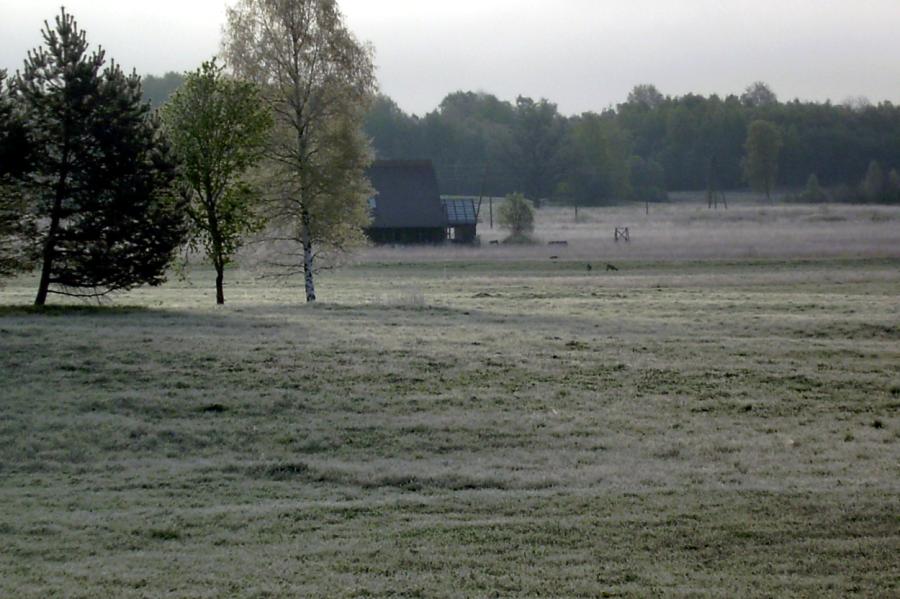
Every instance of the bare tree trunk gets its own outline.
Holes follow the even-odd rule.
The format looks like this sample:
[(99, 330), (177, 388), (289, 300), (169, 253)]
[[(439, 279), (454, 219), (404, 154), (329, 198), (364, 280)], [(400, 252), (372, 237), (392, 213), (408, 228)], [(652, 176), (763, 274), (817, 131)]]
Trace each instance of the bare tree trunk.
[(50, 278), (53, 262), (55, 255), (55, 246), (57, 234), (59, 229), (60, 213), (62, 205), (62, 183), (57, 190), (51, 217), (51, 221), (42, 253), (42, 268), (38, 292), (35, 301), (35, 306), (41, 306), (45, 305), (49, 289)]
[(52, 267), (53, 257), (53, 247), (54, 241), (52, 232), (50, 233), (44, 246), (43, 251), (43, 258), (41, 275), (38, 292), (35, 301), (35, 306), (41, 306), (45, 305), (49, 288), (50, 272)]
[(209, 226), (209, 233), (212, 244), (212, 261), (216, 271), (216, 301), (217, 305), (224, 305), (225, 302), (223, 285), (224, 281), (224, 269), (226, 261), (221, 232), (218, 221), (218, 215), (216, 211), (216, 204), (213, 199), (214, 195), (210, 178), (207, 175), (205, 183), (205, 198), (202, 199), (206, 209)]
[(311, 218), (307, 209), (303, 208), (301, 215), (301, 231), (304, 259), (304, 270), (306, 297), (307, 302), (315, 302), (316, 298), (314, 282), (313, 265), (314, 258), (313, 253), (310, 225)]
[(216, 279), (216, 301), (218, 305), (224, 305), (225, 301), (224, 296), (223, 286), (224, 274), (224, 266), (218, 263), (215, 265), (217, 274)]
[(42, 268), (38, 291), (35, 301), (35, 306), (44, 306), (48, 295), (51, 271), (55, 255), (55, 246), (60, 224), (63, 199), (67, 191), (69, 145), (68, 130), (68, 116), (64, 124), (64, 140), (61, 161), (61, 171), (56, 184), (54, 201), (47, 238), (43, 248), (42, 257)]

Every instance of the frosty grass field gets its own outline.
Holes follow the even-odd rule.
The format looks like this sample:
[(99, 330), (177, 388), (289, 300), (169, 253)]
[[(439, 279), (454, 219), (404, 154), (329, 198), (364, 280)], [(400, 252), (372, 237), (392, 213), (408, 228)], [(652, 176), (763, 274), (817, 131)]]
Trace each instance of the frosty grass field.
[[(486, 244), (501, 235), (483, 223), (481, 248), (369, 249), (319, 278), (320, 303), (305, 305), (301, 280), (259, 279), (245, 261), (226, 276), (226, 307), (215, 308), (211, 272), (200, 267), (160, 288), (134, 290), (101, 307), (69, 301), (39, 312), (29, 308), (36, 285), (32, 277), (8, 281), (0, 297), (0, 597), (350, 597), (669, 596), (890, 597), (900, 592), (900, 209), (868, 206), (772, 207), (746, 203), (713, 212), (694, 202), (664, 206), (582, 210), (577, 224), (570, 209), (541, 210), (537, 235), (569, 246), (500, 247)], [(612, 242), (614, 225), (631, 226), (631, 244)]]

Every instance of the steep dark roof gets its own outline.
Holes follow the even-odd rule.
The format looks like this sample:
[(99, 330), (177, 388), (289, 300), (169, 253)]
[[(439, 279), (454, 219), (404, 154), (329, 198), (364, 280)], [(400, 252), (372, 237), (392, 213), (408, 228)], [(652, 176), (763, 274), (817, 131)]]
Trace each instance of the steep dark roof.
[(377, 193), (374, 199), (372, 228), (416, 228), (447, 227), (447, 219), (440, 198), (436, 176), (431, 161), (427, 160), (405, 161), (375, 161), (368, 170), (366, 174)]

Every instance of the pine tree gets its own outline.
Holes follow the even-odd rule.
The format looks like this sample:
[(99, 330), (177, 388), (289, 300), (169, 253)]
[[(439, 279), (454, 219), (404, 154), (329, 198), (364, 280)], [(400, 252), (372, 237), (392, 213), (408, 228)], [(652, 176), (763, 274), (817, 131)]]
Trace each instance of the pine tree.
[(28, 150), (21, 115), (16, 112), (12, 101), (11, 92), (7, 80), (7, 71), (0, 69), (0, 178), (16, 175), (23, 171), (28, 158)]
[(30, 224), (22, 195), (15, 183), (15, 177), (22, 172), (27, 161), (28, 151), (22, 123), (14, 108), (6, 81), (6, 71), (0, 69), (0, 277), (10, 276), (28, 268), (27, 234)]
[(140, 79), (134, 72), (127, 77), (114, 61), (107, 66), (102, 48), (89, 55), (86, 35), (63, 8), (52, 29), (48, 22), (43, 30), (44, 46), (28, 53), (23, 70), (15, 77), (13, 99), (23, 115), (28, 142), (33, 151), (22, 177), (30, 210), (40, 224), (36, 233), (41, 275), (35, 304), (43, 306), (49, 293), (94, 297), (144, 284), (159, 285), (164, 279), (164, 273), (184, 235), (183, 207), (170, 192), (175, 166), (160, 132), (160, 125), (141, 99)]

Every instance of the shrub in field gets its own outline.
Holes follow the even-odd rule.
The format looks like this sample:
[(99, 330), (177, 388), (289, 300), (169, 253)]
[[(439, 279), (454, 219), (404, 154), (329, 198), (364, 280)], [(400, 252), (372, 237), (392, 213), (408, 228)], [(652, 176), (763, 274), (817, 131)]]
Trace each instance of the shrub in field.
[(508, 230), (510, 234), (508, 241), (515, 241), (528, 238), (529, 234), (533, 232), (534, 228), (534, 209), (530, 201), (525, 198), (521, 193), (515, 193), (507, 196), (505, 201), (500, 207), (498, 211), (498, 221), (501, 227)]

